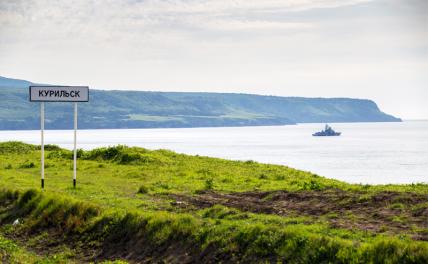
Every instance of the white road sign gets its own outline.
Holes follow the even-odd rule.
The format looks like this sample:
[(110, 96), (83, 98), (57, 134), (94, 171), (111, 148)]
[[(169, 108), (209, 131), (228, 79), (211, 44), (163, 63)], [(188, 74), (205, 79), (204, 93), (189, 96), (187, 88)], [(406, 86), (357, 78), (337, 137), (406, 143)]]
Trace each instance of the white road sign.
[(45, 166), (44, 159), (44, 122), (45, 124), (44, 115), (44, 106), (45, 102), (74, 102), (74, 145), (73, 158), (74, 162), (73, 167), (73, 187), (76, 188), (77, 170), (77, 102), (89, 102), (89, 88), (86, 86), (38, 86), (29, 86), (29, 96), (30, 101), (35, 102), (40, 102), (40, 110), (41, 132), (41, 188), (44, 189), (45, 172), (44, 170)]
[(86, 86), (29, 86), (30, 101), (35, 102), (89, 102), (89, 88)]

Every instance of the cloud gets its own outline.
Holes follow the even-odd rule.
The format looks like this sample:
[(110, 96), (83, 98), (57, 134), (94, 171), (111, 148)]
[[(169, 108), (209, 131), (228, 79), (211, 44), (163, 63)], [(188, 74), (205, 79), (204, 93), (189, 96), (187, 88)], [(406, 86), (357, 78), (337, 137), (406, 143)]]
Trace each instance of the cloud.
[(130, 3), (134, 3), (134, 5), (145, 8), (150, 12), (184, 13), (220, 13), (242, 11), (248, 12), (255, 11), (300, 11), (315, 8), (327, 8), (350, 5), (356, 4), (364, 2), (368, 2), (371, 0), (284, 0), (214, 0), (194, 0), (152, 1), (130, 1)]
[(55, 1), (43, 0), (17, 0), (15, 1), (0, 1), (0, 55), (9, 51), (13, 42), (18, 46), (22, 45), (37, 51), (42, 51), (44, 47), (48, 47), (47, 51), (52, 51), (55, 46), (67, 49), (79, 46), (84, 50), (102, 45), (104, 49), (114, 49), (121, 46), (135, 47), (141, 45), (154, 47), (158, 46), (162, 47), (167, 43), (181, 43), (190, 47), (196, 44), (195, 40), (209, 41), (218, 43), (222, 39), (233, 43), (232, 38), (240, 38), (244, 40), (259, 32), (261, 37), (270, 33), (276, 34), (280, 31), (292, 34), (308, 30), (317, 26), (314, 22), (289, 20), (285, 17), (274, 18), (271, 13), (298, 12), (314, 9), (354, 5), (368, 0), (262, 0), (146, 0), (142, 1), (128, 0), (89, 0), (73, 1), (59, 0)]
[(106, 88), (129, 88), (155, 90), (239, 91), (287, 95), (340, 96), (368, 97), (386, 89), (400, 89), (402, 85), (408, 83), (419, 99), (428, 79), (424, 76), (428, 61), (427, 0), (199, 0), (55, 0), (0, 0), (0, 74), (46, 83), (83, 84)]
[[(181, 24), (184, 31), (187, 26), (206, 25), (208, 29), (216, 25), (216, 30), (221, 26), (227, 31), (231, 28), (241, 29), (254, 28), (272, 28), (295, 27), (296, 24), (284, 23), (280, 21), (262, 21), (258, 20), (252, 21), (251, 15), (268, 12), (300, 11), (315, 8), (329, 8), (367, 2), (362, 0), (291, 0), (287, 1), (279, 0), (204, 0), (175, 0), (163, 1), (157, 0), (135, 1), (109, 0), (70, 1), (60, 0), (56, 1), (40, 0), (32, 0), (26, 1), (19, 0), (15, 1), (0, 1), (0, 26), (5, 27), (29, 27), (37, 25), (41, 27), (65, 27), (70, 24), (68, 29), (95, 26), (100, 30), (103, 26), (108, 30), (119, 30), (123, 28), (137, 28), (153, 26), (176, 26), (176, 30)], [(242, 19), (234, 21), (232, 17), (245, 17), (245, 23)], [(209, 23), (203, 23), (206, 19)]]

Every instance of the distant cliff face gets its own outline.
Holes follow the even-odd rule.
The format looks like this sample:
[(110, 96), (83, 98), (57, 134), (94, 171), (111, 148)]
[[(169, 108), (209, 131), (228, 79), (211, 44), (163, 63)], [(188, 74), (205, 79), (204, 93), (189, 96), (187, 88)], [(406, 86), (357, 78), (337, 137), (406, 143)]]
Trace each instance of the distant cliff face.
[[(278, 125), (314, 122), (328, 123), (341, 122), (398, 122), (402, 120), (382, 112), (373, 101), (356, 99), (340, 98), (309, 98), (266, 96), (242, 94), (148, 92), (141, 91), (112, 91), (90, 90), (90, 103), (79, 103), (79, 128), (154, 128), (181, 127), (236, 126)], [(39, 129), (39, 104), (28, 102), (28, 86), (31, 82), (0, 77), (0, 97), (3, 101), (0, 105), (0, 129)], [(67, 129), (72, 127), (72, 104), (62, 103), (48, 103), (46, 107), (46, 128), (51, 129)]]

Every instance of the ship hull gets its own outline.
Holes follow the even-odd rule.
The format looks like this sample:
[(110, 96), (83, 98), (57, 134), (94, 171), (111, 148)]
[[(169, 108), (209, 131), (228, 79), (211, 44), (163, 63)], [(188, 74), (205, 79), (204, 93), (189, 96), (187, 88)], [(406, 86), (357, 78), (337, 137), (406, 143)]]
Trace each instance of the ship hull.
[(331, 134), (316, 134), (318, 133), (312, 134), (312, 136), (317, 137), (328, 137), (335, 136), (339, 136), (341, 135), (340, 131), (339, 133)]

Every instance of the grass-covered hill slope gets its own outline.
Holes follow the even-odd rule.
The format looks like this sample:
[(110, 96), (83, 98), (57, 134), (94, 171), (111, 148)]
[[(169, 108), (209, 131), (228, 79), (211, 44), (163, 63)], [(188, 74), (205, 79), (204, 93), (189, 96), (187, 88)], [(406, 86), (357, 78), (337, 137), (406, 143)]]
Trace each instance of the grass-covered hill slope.
[[(307, 98), (266, 96), (243, 94), (199, 93), (150, 92), (140, 91), (107, 91), (91, 89), (90, 94), (90, 103), (79, 103), (79, 128), (136, 128), (230, 126), (278, 125), (313, 122), (368, 122), (401, 121), (399, 119), (381, 112), (373, 101), (367, 100), (340, 98)], [(39, 104), (28, 102), (28, 87), (31, 83), (27, 81), (17, 80), (0, 77), (0, 95), (2, 102), (0, 106), (0, 129), (39, 129)], [(72, 128), (72, 104), (62, 103), (48, 103), (46, 107), (46, 127), (52, 129), (59, 129)]]
[(145, 149), (120, 146), (79, 151), (77, 190), (72, 188), (72, 165), (71, 152), (54, 146), (46, 146), (46, 191), (39, 191), (40, 154), (39, 147), (18, 142), (0, 142), (0, 258), (5, 262), (23, 259), (24, 263), (42, 261), (64, 263), (114, 260), (136, 262), (207, 263), (232, 262), (338, 263), (428, 263), (428, 186), (423, 184), (375, 186), (347, 184), (283, 166), (262, 164), (251, 161), (243, 162), (179, 154), (165, 150), (150, 151)]

